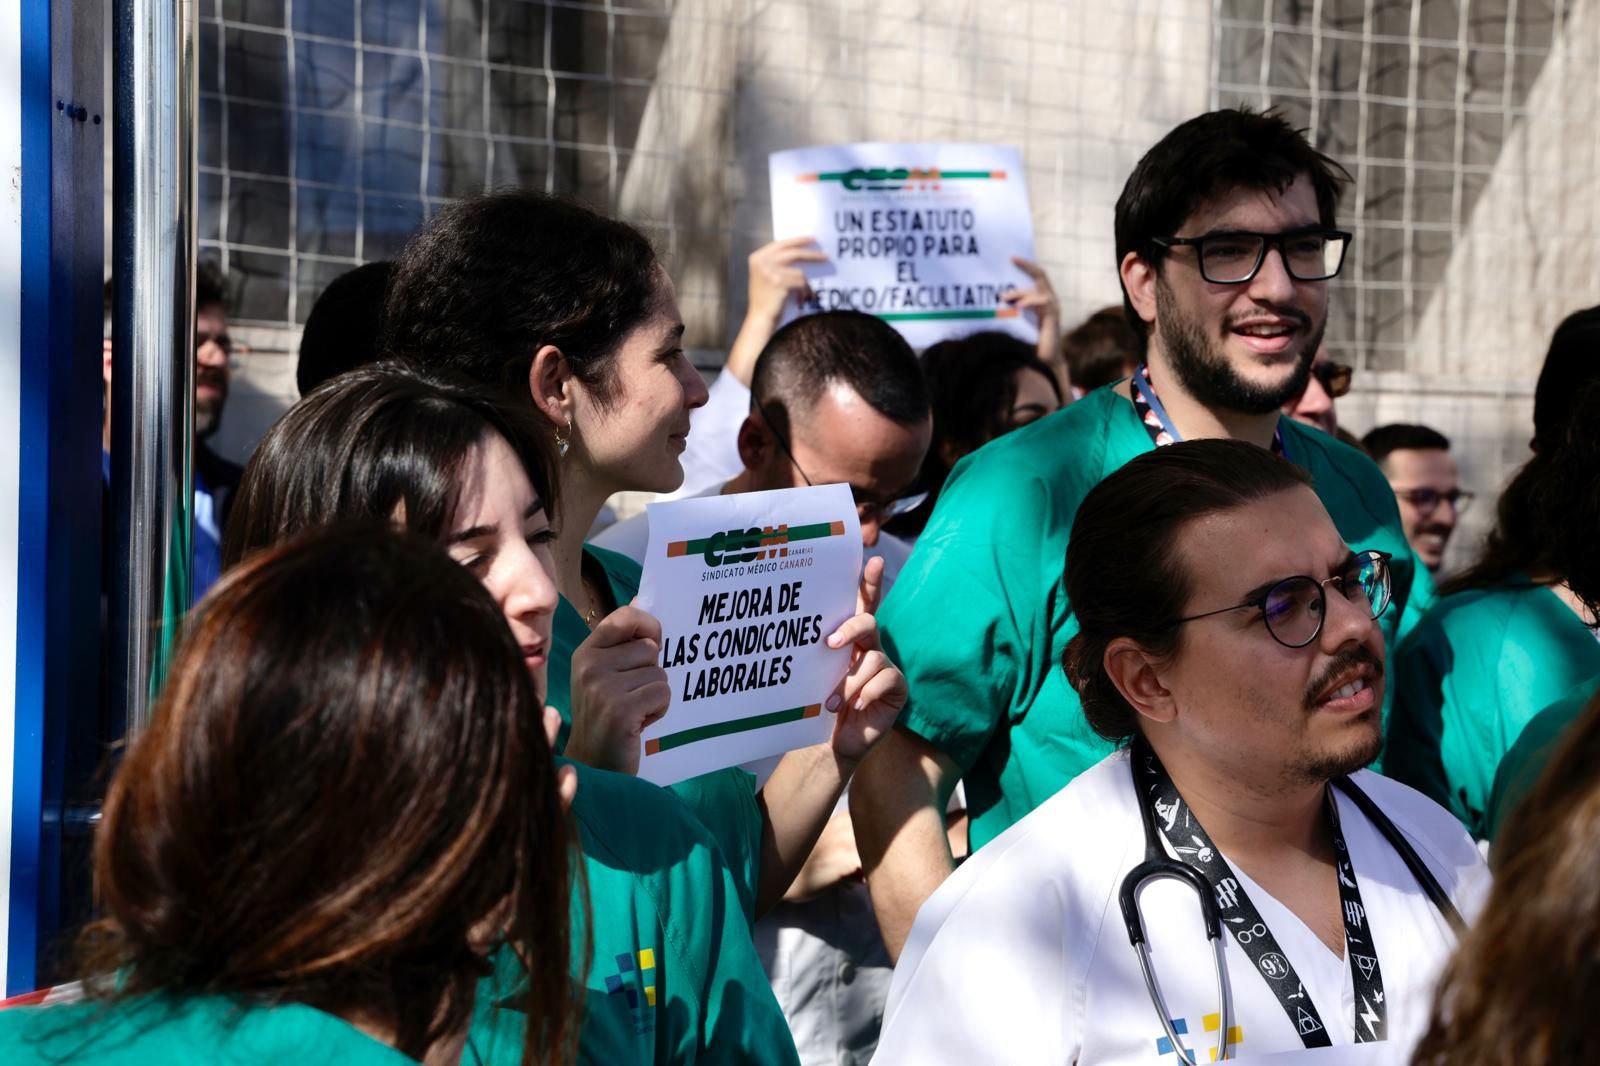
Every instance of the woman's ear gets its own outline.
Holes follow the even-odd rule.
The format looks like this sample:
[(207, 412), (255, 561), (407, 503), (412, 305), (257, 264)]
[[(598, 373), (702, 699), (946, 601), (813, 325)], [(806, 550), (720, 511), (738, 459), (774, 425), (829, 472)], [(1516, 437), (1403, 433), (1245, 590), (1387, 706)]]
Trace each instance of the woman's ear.
[(1177, 707), (1172, 694), (1163, 682), (1159, 661), (1130, 638), (1117, 638), (1108, 645), (1103, 660), (1103, 666), (1109, 678), (1129, 705), (1142, 717), (1165, 724), (1177, 717)]
[(557, 426), (566, 426), (572, 418), (573, 378), (569, 364), (559, 349), (552, 345), (544, 345), (537, 350), (531, 362), (529, 372), (529, 390), (533, 405)]

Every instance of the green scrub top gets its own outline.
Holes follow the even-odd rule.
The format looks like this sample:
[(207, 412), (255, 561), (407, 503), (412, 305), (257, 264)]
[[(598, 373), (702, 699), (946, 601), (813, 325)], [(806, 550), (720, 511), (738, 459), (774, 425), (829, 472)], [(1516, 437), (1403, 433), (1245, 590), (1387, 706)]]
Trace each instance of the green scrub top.
[[(756, 800), (756, 778), (735, 766), (671, 785), (667, 790), (679, 797), (713, 834), (734, 877), (743, 911), (752, 927), (764, 821)], [(560, 599), (553, 625), (552, 653), (549, 658), (547, 703), (557, 708), (563, 718), (556, 751), (564, 751), (571, 727), (571, 661), (574, 651), (591, 634), (579, 611), (564, 597)], [(589, 559), (603, 569), (616, 604), (628, 605), (638, 593), (643, 568), (627, 556), (587, 544), (584, 550)]]
[[(580, 907), (573, 907), (573, 975), (586, 981), (577, 1061), (602, 1066), (774, 1063), (799, 1063), (792, 1037), (757, 956), (737, 888), (710, 833), (682, 802), (647, 781), (578, 765), (578, 791), (572, 808), (582, 847), (593, 920), (585, 928)], [(526, 1015), (510, 1006), (526, 972), (510, 947), (496, 952), (494, 974), (480, 982), (464, 1066), (518, 1066)], [(589, 935), (594, 945), (586, 958), (581, 953)]]
[(1600, 675), (1581, 683), (1564, 697), (1535, 715), (1517, 738), (1497, 769), (1486, 818), (1487, 832), (1491, 841), (1498, 841), (1500, 827), (1530, 790), (1553, 756), (1562, 738), (1600, 691)]
[(221, 996), (179, 998), (147, 996), (112, 1002), (91, 1000), (55, 1006), (0, 1009), (0, 1061), (10, 1066), (58, 1066), (168, 1066), (203, 1062), (209, 1066), (257, 1066), (274, 1063), (293, 1063), (297, 1066), (416, 1066), (415, 1060), (366, 1035), (339, 1018), (299, 1003), (264, 1007)]
[(1478, 839), (1490, 831), (1486, 814), (1498, 766), (1533, 715), (1600, 670), (1600, 642), (1571, 609), (1550, 590), (1524, 578), (1508, 585), (1466, 591), (1441, 598), (1399, 649), (1390, 673), (1396, 682), (1396, 701), (1387, 740), (1386, 772), (1448, 807)]
[[(957, 464), (942, 491), (936, 509), (879, 614), (888, 653), (907, 675), (911, 696), (898, 724), (931, 743), (958, 764), (964, 778), (974, 849), (992, 839), (1112, 750), (1089, 726), (1060, 664), (1061, 651), (1078, 628), (1064, 589), (1064, 560), (1071, 525), (1081, 501), (1100, 480), (1154, 446), (1130, 401), (1107, 385), (1053, 415), (990, 442)], [(1418, 566), (1402, 531), (1395, 499), (1384, 476), (1364, 453), (1284, 418), (1279, 425), (1288, 456), (1307, 471), (1341, 535), (1351, 547), (1392, 553), (1393, 603), (1379, 621), (1386, 642), (1392, 649)]]

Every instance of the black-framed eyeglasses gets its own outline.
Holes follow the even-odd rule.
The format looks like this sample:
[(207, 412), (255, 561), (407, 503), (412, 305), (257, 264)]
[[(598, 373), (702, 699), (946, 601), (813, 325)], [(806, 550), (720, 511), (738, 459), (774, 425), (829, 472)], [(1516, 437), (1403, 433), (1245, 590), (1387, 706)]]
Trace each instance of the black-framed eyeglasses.
[(1241, 609), (1252, 608), (1261, 610), (1269, 634), (1279, 643), (1289, 648), (1302, 648), (1314, 641), (1320, 632), (1326, 615), (1326, 586), (1334, 583), (1350, 602), (1369, 611), (1371, 618), (1377, 619), (1388, 606), (1391, 596), (1389, 553), (1368, 550), (1353, 554), (1339, 573), (1323, 580), (1304, 575), (1291, 576), (1278, 581), (1239, 604), (1181, 618), (1169, 623), (1169, 627)]
[[(928, 494), (923, 492), (887, 501), (878, 501), (862, 498), (862, 490), (851, 484), (850, 490), (860, 519), (867, 520), (875, 516), (881, 526), (896, 517), (914, 510), (926, 500)], [(800, 475), (808, 487), (816, 485), (796, 459), (783, 433), (779, 431), (773, 418), (762, 408), (758, 408), (769, 430), (789, 461)]]
[(1406, 500), (1422, 515), (1429, 515), (1443, 502), (1449, 502), (1457, 515), (1466, 511), (1475, 497), (1475, 492), (1458, 488), (1443, 492), (1430, 488), (1417, 488), (1415, 489), (1396, 489), (1395, 494), (1398, 498)]
[(1161, 248), (1194, 247), (1202, 278), (1214, 284), (1243, 284), (1253, 279), (1259, 271), (1269, 248), (1276, 247), (1291, 278), (1301, 281), (1317, 281), (1330, 279), (1339, 273), (1353, 235), (1347, 231), (1316, 227), (1271, 234), (1241, 231), (1209, 234), (1198, 237), (1151, 238)]

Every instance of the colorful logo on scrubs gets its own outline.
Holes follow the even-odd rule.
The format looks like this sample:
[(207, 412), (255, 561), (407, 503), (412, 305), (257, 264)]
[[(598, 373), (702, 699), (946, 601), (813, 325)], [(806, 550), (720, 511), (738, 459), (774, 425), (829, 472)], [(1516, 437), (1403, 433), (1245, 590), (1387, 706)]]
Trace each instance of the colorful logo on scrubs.
[(621, 996), (634, 1015), (640, 1033), (649, 1032), (654, 1026), (654, 1008), (657, 1002), (657, 979), (654, 949), (645, 948), (635, 954), (625, 953), (616, 955), (614, 959), (618, 973), (604, 978), (608, 997)]
[[(1210, 1062), (1216, 1062), (1216, 1037), (1221, 1023), (1219, 1014), (1214, 1013), (1203, 1016), (1203, 1022), (1205, 1052)], [(1228, 1034), (1230, 1057), (1236, 1057), (1231, 1054), (1232, 1049), (1244, 1041), (1243, 1029), (1239, 1026), (1230, 1026)], [(1156, 1040), (1157, 1053), (1162, 1056), (1175, 1055), (1176, 1051), (1170, 1039), (1165, 1034)], [(1186, 1018), (1171, 1019), (1173, 1029), (1179, 1036), (1188, 1036), (1189, 1032)], [(1192, 1064), (1198, 1062), (1195, 1057), (1199, 1050), (1196, 1046), (1190, 1046), (1184, 1058)]]
[(667, 543), (668, 558), (699, 557), (709, 569), (788, 556), (790, 544), (844, 535), (846, 525), (842, 520), (792, 526), (785, 524), (740, 530), (718, 531), (706, 537)]
[(942, 170), (937, 167), (916, 167), (895, 166), (887, 167), (855, 168), (843, 171), (814, 173), (797, 175), (795, 179), (798, 183), (836, 182), (847, 192), (865, 192), (938, 191), (942, 182), (982, 180), (1005, 181), (1008, 176), (1004, 170)]

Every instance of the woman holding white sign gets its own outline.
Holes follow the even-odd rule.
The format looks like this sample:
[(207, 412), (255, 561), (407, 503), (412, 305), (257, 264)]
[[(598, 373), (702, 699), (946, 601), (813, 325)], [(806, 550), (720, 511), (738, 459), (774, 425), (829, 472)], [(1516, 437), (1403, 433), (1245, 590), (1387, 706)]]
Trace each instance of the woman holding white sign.
[[(661, 632), (654, 619), (628, 605), (640, 577), (637, 563), (583, 544), (584, 534), (608, 497), (620, 491), (668, 491), (679, 485), (691, 411), (705, 402), (707, 390), (681, 346), (684, 328), (673, 286), (647, 240), (633, 228), (564, 201), (526, 191), (509, 191), (458, 203), (441, 211), (399, 257), (386, 312), (389, 350), (432, 366), (447, 367), (530, 402), (556, 431), (564, 514), (553, 552), (562, 601), (555, 616), (549, 698), (570, 723), (566, 744), (607, 769), (637, 770), (640, 731), (666, 711), (670, 696), (659, 661)], [(828, 706), (839, 715), (832, 743), (789, 753), (758, 795), (751, 776), (730, 768), (672, 786), (708, 824), (735, 870), (746, 873), (750, 909), (755, 914), (778, 901), (812, 848), (857, 761), (890, 725), (907, 696), (903, 677), (877, 649), (875, 578), (863, 588), (862, 611), (826, 638), (830, 647), (857, 646), (850, 671)], [(613, 678), (605, 701), (591, 699), (604, 675)]]
[[(328, 381), (285, 414), (263, 439), (245, 472), (223, 549), (228, 566), (310, 528), (355, 519), (386, 519), (439, 543), (490, 590), (523, 654), (537, 697), (546, 695), (551, 619), (557, 602), (550, 549), (554, 519), (553, 449), (520, 417), (474, 388), (431, 378), (403, 366), (377, 364)], [(571, 977), (587, 986), (578, 1047), (579, 1061), (630, 1064), (794, 1062), (784, 1017), (769, 993), (751, 940), (740, 891), (703, 823), (653, 784), (583, 767), (572, 807), (593, 918), (573, 906), (573, 943), (591, 945), (573, 952)], [(516, 951), (503, 946), (491, 957), (495, 973), (479, 983), (466, 1061), (511, 1066), (527, 1016), (513, 997), (529, 971)]]

